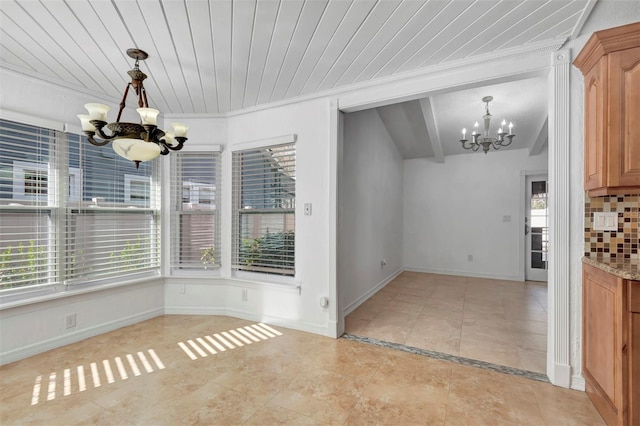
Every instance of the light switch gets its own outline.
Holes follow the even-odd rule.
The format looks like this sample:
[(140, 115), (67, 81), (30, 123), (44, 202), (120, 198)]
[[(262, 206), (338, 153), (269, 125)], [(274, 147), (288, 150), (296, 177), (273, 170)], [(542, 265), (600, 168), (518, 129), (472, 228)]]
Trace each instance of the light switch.
[(312, 204), (310, 203), (305, 203), (304, 206), (304, 215), (310, 216), (312, 213)]
[(617, 231), (618, 227), (618, 216), (617, 212), (594, 212), (593, 217), (593, 229), (597, 231)]

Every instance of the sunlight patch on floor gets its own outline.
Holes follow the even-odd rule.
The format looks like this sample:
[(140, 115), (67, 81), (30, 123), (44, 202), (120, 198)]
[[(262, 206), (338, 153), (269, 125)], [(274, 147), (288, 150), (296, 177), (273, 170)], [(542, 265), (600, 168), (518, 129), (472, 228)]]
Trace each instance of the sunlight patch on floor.
[[(78, 365), (75, 369), (69, 368), (64, 369), (61, 377), (57, 372), (53, 372), (48, 375), (48, 383), (43, 383), (47, 376), (40, 375), (35, 378), (32, 394), (31, 405), (36, 405), (42, 402), (51, 401), (58, 397), (67, 396), (87, 390), (87, 378), (84, 371), (90, 371), (89, 376), (94, 388), (102, 387), (104, 379), (108, 385), (118, 381), (109, 359), (104, 359), (101, 363), (93, 362), (89, 364), (89, 370), (82, 365)], [(126, 355), (130, 371), (134, 376), (140, 376), (142, 372), (138, 364), (142, 365), (147, 374), (166, 368), (153, 348), (145, 353), (141, 351), (136, 353), (137, 361), (133, 354)], [(113, 361), (121, 381), (128, 379), (129, 375), (126, 366), (121, 357), (115, 357)], [(46, 395), (41, 395), (42, 391), (46, 386)], [(147, 353), (153, 362), (148, 361)], [(59, 386), (58, 380), (62, 380), (61, 385)]]
[(282, 335), (282, 333), (263, 323), (259, 323), (214, 334), (187, 340), (184, 342), (178, 342), (178, 345), (182, 350), (191, 360), (195, 360), (217, 354), (219, 352), (223, 352), (229, 349), (234, 349), (262, 341)]

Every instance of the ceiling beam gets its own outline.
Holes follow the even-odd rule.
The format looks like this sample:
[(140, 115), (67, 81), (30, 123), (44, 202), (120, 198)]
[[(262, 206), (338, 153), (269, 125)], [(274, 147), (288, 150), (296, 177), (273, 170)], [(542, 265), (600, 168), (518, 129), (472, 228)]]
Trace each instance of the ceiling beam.
[(431, 105), (430, 97), (419, 99), (419, 101), (427, 130), (428, 138), (431, 144), (434, 155), (434, 160), (438, 163), (445, 163), (444, 154), (442, 144), (440, 139), (432, 106)]
[(540, 154), (547, 143), (548, 139), (548, 115), (544, 121), (539, 132), (536, 140), (529, 150), (529, 156), (534, 156)]

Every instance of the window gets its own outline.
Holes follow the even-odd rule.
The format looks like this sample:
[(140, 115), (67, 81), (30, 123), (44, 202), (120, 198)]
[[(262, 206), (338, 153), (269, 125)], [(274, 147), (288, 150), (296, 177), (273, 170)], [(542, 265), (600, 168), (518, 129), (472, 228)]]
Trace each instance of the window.
[(53, 219), (58, 211), (55, 186), (52, 177), (56, 175), (50, 170), (50, 163), (55, 160), (49, 148), (56, 142), (56, 133), (51, 130), (0, 120), (0, 208), (0, 290), (4, 290), (21, 287), (41, 286), (54, 283), (59, 280), (59, 276), (56, 259), (56, 243), (54, 237), (57, 228)]
[(236, 270), (249, 271), (288, 276), (295, 276), (295, 144), (291, 143), (260, 148), (236, 151), (232, 153), (233, 195), (233, 245), (232, 268)]
[(159, 249), (159, 194), (154, 184), (157, 162), (142, 162), (137, 169), (133, 163), (115, 154), (110, 147), (100, 147), (89, 144), (84, 138), (77, 135), (68, 135), (69, 154), (68, 158), (69, 164), (82, 170), (82, 195), (78, 201), (68, 200), (65, 233), (65, 281), (68, 285), (107, 278), (133, 276), (147, 272), (158, 271), (160, 266)]
[(171, 199), (172, 210), (171, 221), (171, 266), (173, 270), (182, 269), (217, 269), (220, 265), (219, 208), (220, 152), (179, 152), (172, 155), (172, 176)]
[(26, 287), (31, 288), (60, 283), (71, 284), (93, 282), (107, 278), (120, 278), (148, 272), (157, 273), (159, 266), (158, 228), (159, 210), (158, 192), (155, 187), (155, 165), (143, 162), (137, 170), (134, 164), (118, 156), (110, 148), (92, 146), (82, 137), (0, 119), (0, 273), (0, 291)]

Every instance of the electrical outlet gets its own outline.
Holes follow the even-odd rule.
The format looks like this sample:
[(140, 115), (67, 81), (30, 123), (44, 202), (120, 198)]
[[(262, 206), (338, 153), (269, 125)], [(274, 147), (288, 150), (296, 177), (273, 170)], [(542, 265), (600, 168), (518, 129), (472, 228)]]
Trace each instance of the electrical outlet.
[(242, 289), (241, 294), (241, 300), (243, 301), (247, 301), (248, 299), (248, 290), (246, 289)]
[(474, 258), (472, 254), (469, 254), (467, 257), (468, 262), (473, 262)]
[(65, 321), (66, 327), (67, 329), (76, 327), (76, 314), (74, 313), (75, 314), (70, 314), (66, 316)]
[(599, 231), (618, 231), (618, 212), (593, 212), (593, 229)]
[(381, 269), (385, 269), (383, 268), (385, 267), (387, 263), (386, 259), (383, 259), (380, 261), (380, 265)]

